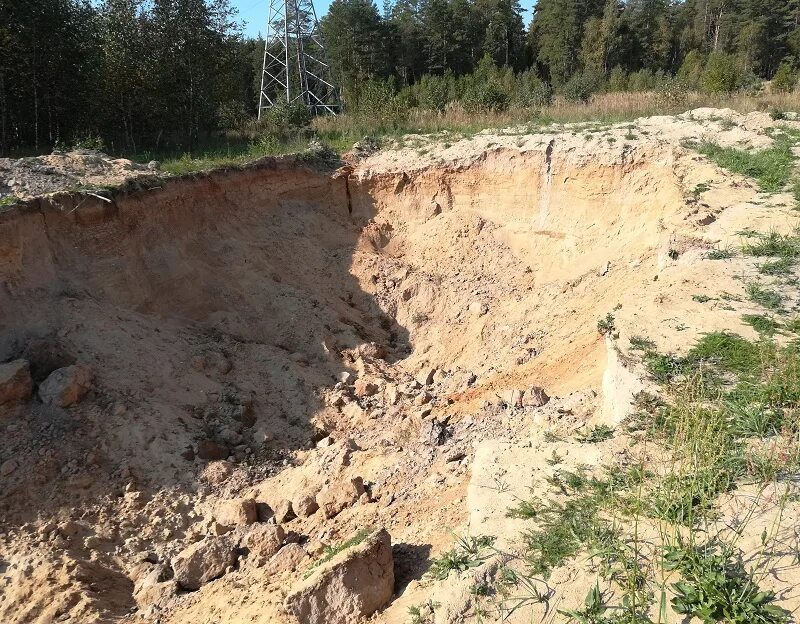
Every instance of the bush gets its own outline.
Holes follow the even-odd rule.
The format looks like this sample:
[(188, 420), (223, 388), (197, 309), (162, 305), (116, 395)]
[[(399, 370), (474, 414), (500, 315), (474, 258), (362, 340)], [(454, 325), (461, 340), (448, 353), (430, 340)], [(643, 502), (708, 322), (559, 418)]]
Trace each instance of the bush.
[(519, 108), (530, 108), (537, 109), (549, 105), (552, 101), (552, 89), (549, 84), (542, 81), (534, 71), (528, 70), (516, 76), (513, 100), (514, 105)]
[(371, 80), (363, 81), (350, 95), (350, 104), (349, 109), (358, 116), (365, 117), (373, 121), (378, 121), (382, 124), (392, 126), (402, 125), (407, 119), (412, 101), (410, 90), (404, 90), (401, 94), (396, 94), (392, 79), (382, 80)]
[(269, 109), (264, 110), (258, 123), (259, 130), (263, 133), (278, 136), (282, 136), (296, 131), (309, 125), (311, 120), (311, 114), (309, 110), (303, 103), (298, 101), (291, 104), (282, 103)]
[(655, 86), (656, 81), (655, 77), (651, 71), (646, 69), (642, 69), (630, 75), (628, 82), (628, 90), (635, 92), (651, 91)]
[(486, 82), (472, 81), (464, 93), (462, 103), (466, 112), (498, 112), (506, 110), (508, 107), (510, 98), (500, 85), (493, 81)]
[(452, 84), (453, 80), (450, 75), (440, 76), (435, 76), (425, 75), (421, 79), (416, 88), (417, 99), (419, 107), (425, 110), (436, 111), (443, 111), (452, 98)]
[(687, 89), (694, 90), (699, 90), (702, 84), (704, 70), (705, 60), (702, 54), (696, 50), (692, 50), (686, 56), (677, 74), (678, 79)]
[(791, 64), (785, 61), (781, 63), (772, 80), (771, 87), (773, 92), (786, 93), (792, 92), (796, 86), (798, 78), (797, 74)]
[(587, 102), (594, 93), (598, 91), (601, 84), (600, 76), (595, 72), (587, 70), (575, 73), (563, 87), (562, 93), (567, 100), (573, 102)]
[(606, 86), (606, 90), (610, 92), (623, 92), (628, 90), (628, 76), (622, 67), (616, 65), (609, 74)]
[(733, 55), (718, 52), (714, 52), (710, 54), (702, 76), (702, 86), (703, 90), (709, 93), (730, 93), (737, 89), (739, 85), (741, 76), (736, 59)]

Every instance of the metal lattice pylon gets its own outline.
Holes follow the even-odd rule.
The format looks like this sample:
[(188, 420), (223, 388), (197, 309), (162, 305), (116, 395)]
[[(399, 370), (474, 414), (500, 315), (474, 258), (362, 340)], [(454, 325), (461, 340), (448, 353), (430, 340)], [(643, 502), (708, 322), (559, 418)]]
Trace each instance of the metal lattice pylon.
[(340, 109), (338, 93), (331, 77), (330, 68), (324, 57), (324, 50), (313, 0), (270, 0), (267, 23), (261, 85), (258, 108), (258, 116), (260, 120), (263, 111), (280, 104), (301, 101), (316, 115), (325, 113), (336, 114)]

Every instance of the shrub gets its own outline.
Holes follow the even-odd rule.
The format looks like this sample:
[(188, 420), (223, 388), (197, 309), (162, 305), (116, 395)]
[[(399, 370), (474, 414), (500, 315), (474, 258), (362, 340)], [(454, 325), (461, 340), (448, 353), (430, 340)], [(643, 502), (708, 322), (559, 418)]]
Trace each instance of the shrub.
[(522, 73), (517, 76), (513, 99), (513, 103), (516, 107), (523, 108), (539, 108), (549, 105), (552, 101), (552, 89), (549, 84), (542, 81), (535, 72), (529, 70)]
[(692, 50), (686, 56), (677, 74), (677, 79), (689, 89), (694, 90), (700, 89), (704, 71), (705, 60), (702, 54), (697, 50)]
[(702, 87), (704, 91), (711, 93), (731, 93), (739, 86), (740, 74), (736, 58), (732, 55), (719, 52), (714, 52), (710, 54), (702, 76)]
[(468, 112), (494, 112), (503, 111), (508, 108), (510, 98), (498, 83), (491, 81), (486, 82), (472, 81), (464, 94), (462, 102), (464, 109)]
[(563, 87), (562, 92), (564, 96), (568, 101), (575, 102), (587, 102), (594, 93), (598, 91), (601, 83), (600, 75), (590, 70), (586, 70), (581, 72), (576, 72)]
[(655, 86), (656, 80), (651, 70), (643, 69), (630, 74), (628, 81), (628, 90), (636, 92), (642, 92), (652, 90)]
[(610, 92), (623, 92), (628, 90), (628, 76), (622, 67), (616, 65), (609, 74), (606, 85), (606, 90)]
[(797, 74), (791, 64), (785, 61), (781, 63), (772, 80), (771, 87), (774, 92), (784, 93), (788, 93), (794, 90), (798, 79)]
[(297, 135), (311, 123), (311, 112), (301, 101), (290, 104), (283, 103), (277, 106), (264, 110), (255, 127), (258, 140), (268, 139), (278, 141), (285, 141)]
[(440, 76), (432, 76), (426, 75), (421, 78), (416, 90), (418, 103), (419, 107), (425, 110), (436, 111), (443, 111), (452, 98), (452, 78), (450, 75)]

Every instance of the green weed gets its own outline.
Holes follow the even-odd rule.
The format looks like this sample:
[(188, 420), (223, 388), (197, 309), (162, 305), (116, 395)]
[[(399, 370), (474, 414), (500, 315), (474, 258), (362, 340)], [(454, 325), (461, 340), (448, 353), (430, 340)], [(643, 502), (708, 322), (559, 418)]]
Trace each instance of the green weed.
[(483, 535), (481, 536), (473, 536), (457, 537), (455, 547), (433, 561), (428, 571), (428, 575), (437, 580), (443, 580), (447, 578), (451, 571), (462, 572), (478, 566), (486, 560), (490, 554), (489, 550), (494, 543), (495, 537)]
[(750, 300), (759, 305), (769, 310), (779, 310), (782, 308), (783, 298), (779, 292), (767, 288), (756, 282), (748, 282), (745, 287), (745, 291)]
[(729, 545), (717, 540), (700, 546), (688, 547), (680, 545), (668, 547), (664, 554), (665, 569), (679, 571), (683, 580), (671, 584), (676, 596), (672, 599), (672, 609), (679, 614), (697, 618), (708, 624), (723, 622), (734, 624), (781, 624), (790, 621), (790, 614), (773, 603), (776, 595), (772, 592), (761, 590), (756, 582), (752, 573), (747, 572), (740, 554)]
[(746, 314), (742, 316), (742, 321), (751, 326), (759, 333), (767, 336), (771, 336), (775, 334), (781, 326), (781, 324), (771, 318), (761, 315)]
[(776, 193), (781, 191), (789, 181), (795, 158), (792, 152), (790, 140), (776, 139), (773, 147), (758, 151), (747, 151), (734, 148), (724, 147), (708, 142), (699, 145), (698, 151), (723, 168), (738, 174), (747, 176), (756, 179), (762, 190), (769, 193)]
[(616, 331), (615, 322), (614, 316), (609, 312), (603, 319), (598, 320), (597, 325), (598, 332), (602, 335), (608, 335), (612, 334)]

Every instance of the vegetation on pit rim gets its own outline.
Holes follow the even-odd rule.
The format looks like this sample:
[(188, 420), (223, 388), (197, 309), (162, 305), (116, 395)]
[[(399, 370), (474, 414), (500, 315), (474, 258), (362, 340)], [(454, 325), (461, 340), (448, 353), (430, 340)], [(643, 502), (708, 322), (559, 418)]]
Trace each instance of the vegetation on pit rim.
[(722, 146), (709, 142), (700, 143), (697, 150), (721, 167), (738, 174), (754, 178), (763, 191), (771, 193), (782, 192), (790, 181), (796, 158), (791, 148), (800, 140), (798, 131), (786, 128), (772, 130), (773, 146), (760, 150), (746, 150)]
[[(557, 469), (549, 482), (553, 489), (552, 497), (521, 500), (507, 514), (536, 524), (522, 535), (529, 572), (545, 576), (583, 551), (599, 562), (600, 577), (617, 584), (624, 594), (620, 605), (606, 605), (598, 586), (593, 589), (582, 608), (561, 611), (575, 622), (650, 622), (649, 609), (659, 607), (662, 621), (666, 621), (666, 587), (657, 580), (656, 567), (677, 572), (681, 578), (671, 583), (671, 608), (678, 614), (696, 617), (705, 622), (758, 622), (776, 624), (790, 621), (788, 614), (774, 603), (776, 595), (759, 587), (770, 555), (752, 568), (746, 570), (735, 538), (713, 528), (718, 495), (735, 491), (743, 480), (758, 483), (781, 482), (800, 468), (800, 448), (796, 442), (800, 427), (800, 344), (780, 346), (765, 336), (755, 343), (730, 333), (716, 331), (701, 338), (684, 358), (656, 353), (654, 343), (642, 335), (631, 338), (631, 348), (639, 351), (650, 373), (663, 387), (665, 399), (644, 393), (637, 395), (633, 413), (624, 423), (625, 430), (635, 439), (646, 439), (664, 449), (668, 457), (668, 467), (652, 470), (644, 462), (627, 466), (606, 466), (598, 477), (584, 468), (574, 471)], [(634, 539), (641, 525), (660, 526), (660, 542), (644, 544)], [(768, 548), (769, 535), (761, 536), (764, 553)], [(693, 529), (687, 533), (669, 528), (682, 526)], [(753, 508), (762, 504), (758, 495)]]

